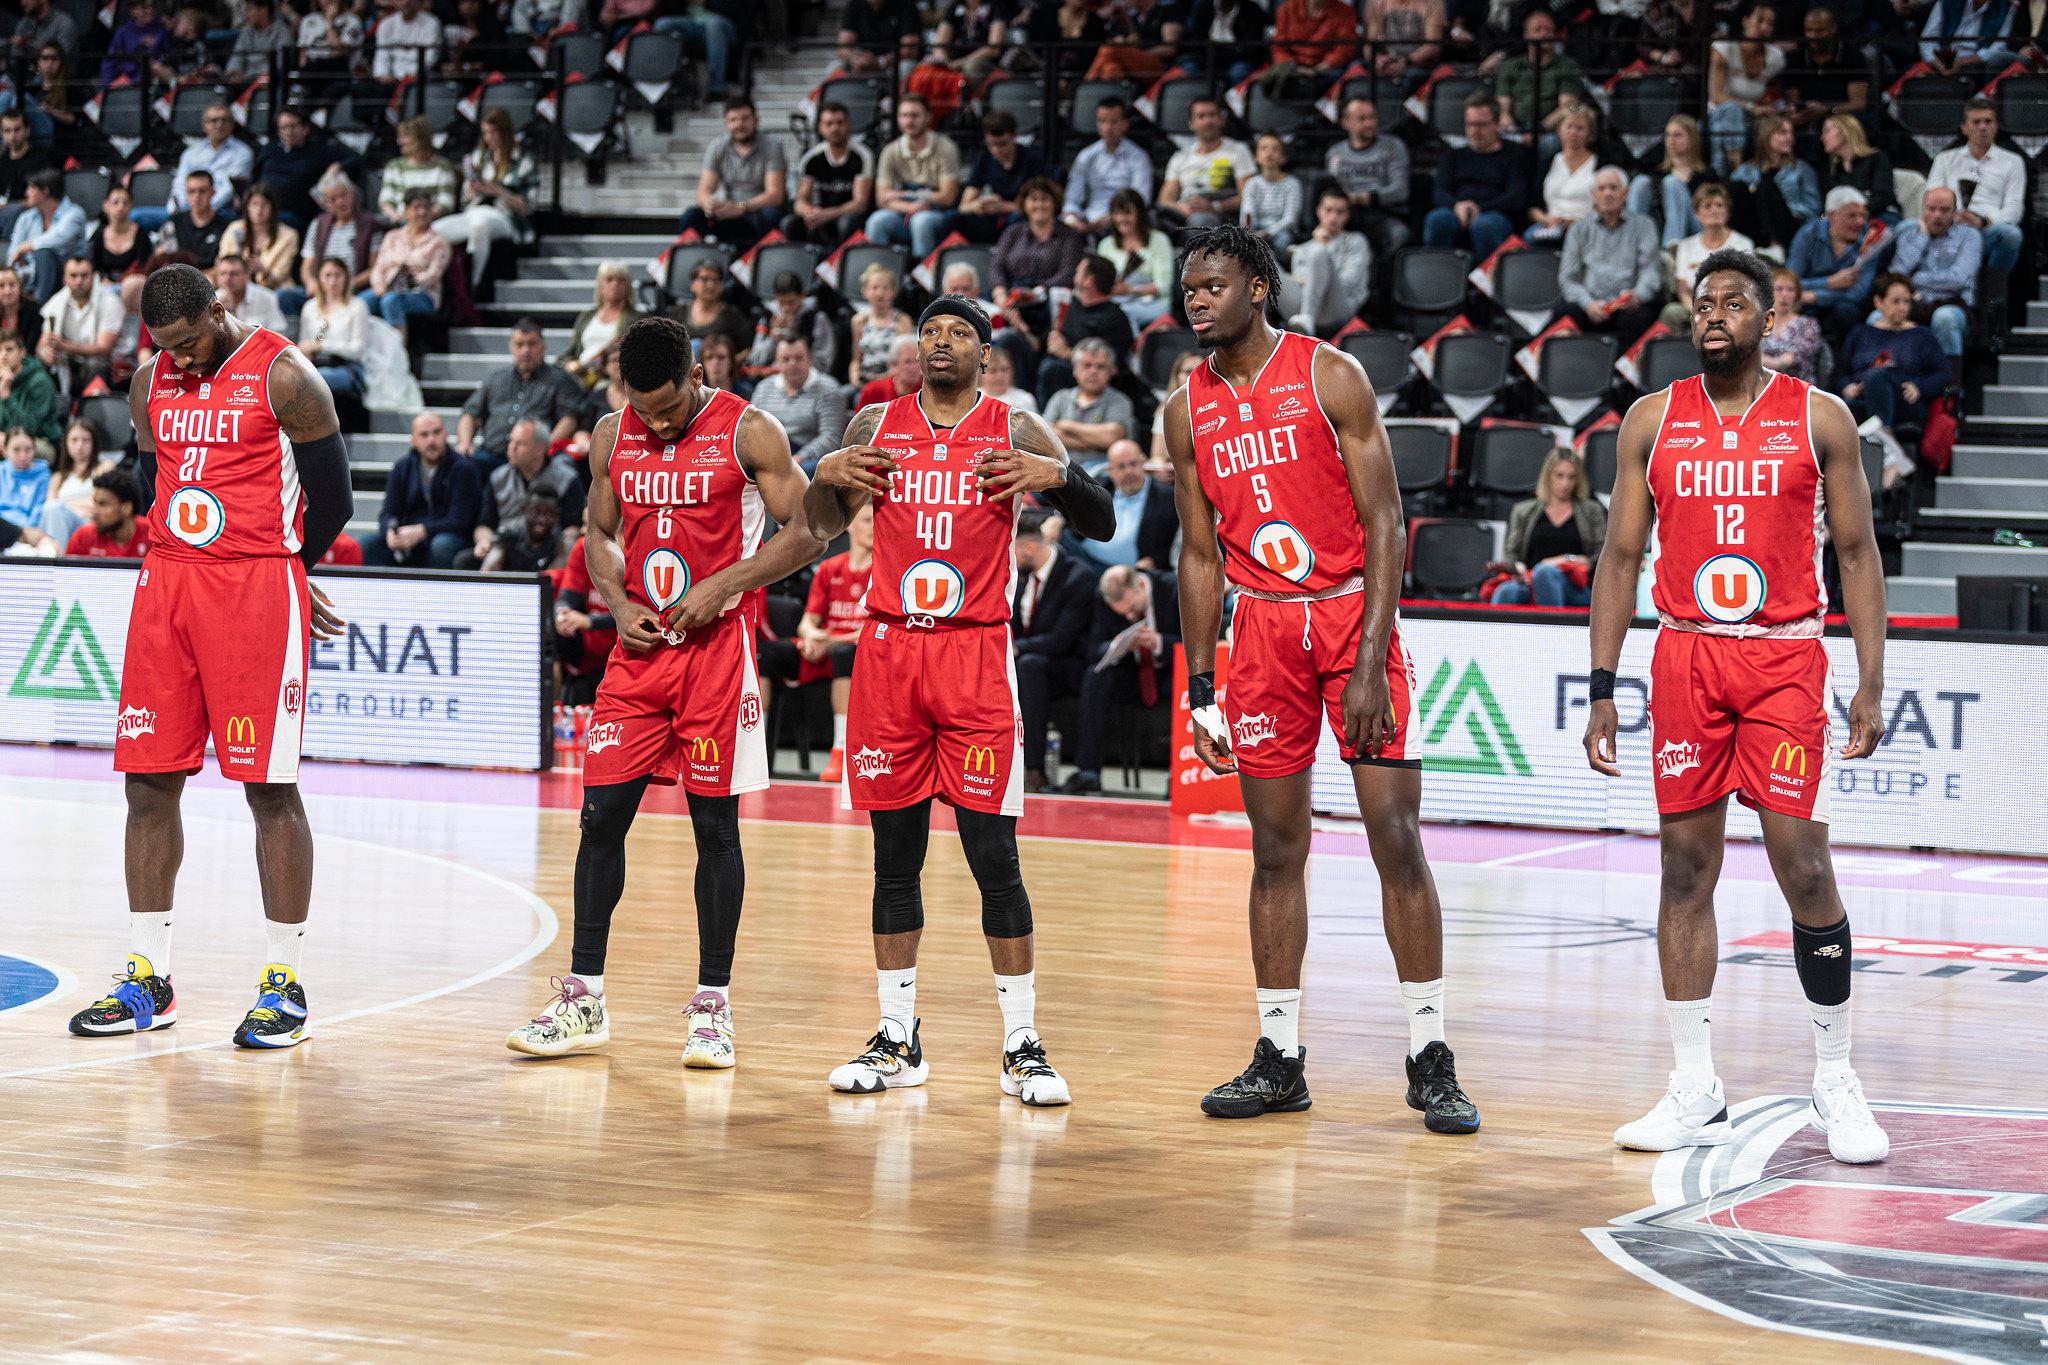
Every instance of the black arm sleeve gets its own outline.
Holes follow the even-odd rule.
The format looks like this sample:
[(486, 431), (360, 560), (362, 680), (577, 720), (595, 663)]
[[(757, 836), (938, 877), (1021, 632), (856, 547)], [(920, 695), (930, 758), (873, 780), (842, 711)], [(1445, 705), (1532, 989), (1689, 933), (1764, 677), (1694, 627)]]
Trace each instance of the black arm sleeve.
[(1081, 472), (1077, 465), (1070, 464), (1067, 483), (1059, 488), (1046, 491), (1040, 495), (1046, 503), (1064, 515), (1070, 529), (1083, 538), (1106, 542), (1116, 531), (1113, 499), (1109, 489)]
[(293, 447), (305, 503), (301, 560), (309, 569), (321, 559), (352, 516), (353, 498), (346, 445), (339, 432)]

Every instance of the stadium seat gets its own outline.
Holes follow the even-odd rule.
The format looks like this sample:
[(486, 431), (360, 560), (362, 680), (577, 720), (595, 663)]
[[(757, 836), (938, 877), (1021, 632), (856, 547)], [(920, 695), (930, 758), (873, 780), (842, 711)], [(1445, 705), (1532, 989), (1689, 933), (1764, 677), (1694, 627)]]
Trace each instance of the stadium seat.
[(862, 137), (874, 128), (879, 118), (882, 90), (873, 78), (842, 76), (826, 81), (819, 91), (818, 104), (837, 103), (845, 107), (848, 113), (851, 132), (854, 137)]
[(169, 202), (173, 176), (171, 171), (159, 169), (133, 171), (128, 175), (126, 183), (135, 204), (144, 206), (165, 204)]
[(114, 451), (124, 449), (133, 431), (128, 397), (118, 394), (102, 394), (83, 400), (81, 415), (97, 432), (99, 450)]
[(811, 287), (816, 266), (822, 258), (822, 251), (816, 245), (784, 242), (761, 247), (754, 258), (751, 290), (758, 300), (766, 301), (772, 297), (774, 281), (779, 274), (786, 272), (797, 274), (806, 293)]
[(1405, 98), (1398, 82), (1379, 80), (1370, 75), (1350, 77), (1344, 81), (1337, 102), (1338, 120), (1341, 124), (1342, 106), (1354, 98), (1363, 98), (1373, 101), (1379, 116), (1378, 122), (1379, 134), (1384, 136), (1393, 132), (1409, 119)]
[(1029, 142), (1043, 133), (1044, 125), (1044, 86), (1037, 77), (1009, 77), (996, 81), (988, 87), (982, 102), (984, 112), (1007, 111), (1017, 119), (1019, 140)]
[(1069, 116), (1069, 128), (1091, 140), (1096, 136), (1095, 109), (1102, 100), (1113, 97), (1122, 98), (1128, 106), (1134, 99), (1135, 94), (1129, 82), (1118, 80), (1084, 80), (1075, 85)]
[(80, 167), (65, 172), (65, 198), (79, 206), (88, 220), (97, 218), (106, 193), (111, 184), (110, 171), (104, 167)]
[(1463, 76), (1448, 76), (1439, 80), (1431, 87), (1428, 105), (1430, 127), (1441, 137), (1455, 145), (1464, 145), (1464, 104), (1475, 93), (1492, 93), (1491, 82), (1477, 77)]
[(1471, 261), (1467, 252), (1445, 248), (1423, 247), (1406, 249), (1396, 257), (1394, 268), (1394, 301), (1398, 310), (1416, 320), (1417, 333), (1424, 332), (1422, 322), (1427, 319), (1433, 324), (1426, 328), (1431, 332), (1463, 308)]
[(1613, 386), (1617, 346), (1616, 339), (1609, 335), (1564, 333), (1550, 338), (1538, 353), (1536, 383), (1538, 391), (1546, 397), (1576, 403), (1598, 400)]
[(1560, 259), (1556, 253), (1545, 250), (1513, 251), (1500, 258), (1495, 267), (1493, 281), (1495, 302), (1503, 309), (1554, 314), (1563, 302), (1558, 281)]
[(722, 271), (729, 269), (732, 259), (731, 249), (715, 242), (700, 241), (676, 245), (670, 251), (663, 291), (672, 299), (685, 299), (689, 297), (689, 277), (700, 261), (708, 259), (714, 261)]
[(2009, 75), (1999, 82), (1996, 92), (2000, 132), (2011, 137), (2048, 137), (2048, 75), (2029, 73)]
[(1270, 95), (1262, 84), (1254, 84), (1251, 88), (1245, 114), (1245, 123), (1254, 134), (1270, 132), (1286, 138), (1315, 116), (1312, 104), (1305, 101), (1283, 100)]
[[(1629, 78), (1616, 82), (1607, 116), (1613, 131), (1625, 139), (1648, 139), (1660, 142), (1669, 119), (1684, 110), (1687, 96), (1686, 84), (1678, 76), (1654, 74)], [(1631, 151), (1635, 150), (1637, 143), (1631, 140)]]
[(1155, 98), (1154, 126), (1168, 134), (1186, 134), (1189, 128), (1189, 110), (1194, 101), (1201, 98), (1213, 97), (1213, 91), (1208, 82), (1196, 75), (1166, 79)]
[(382, 105), (375, 101), (359, 101), (353, 91), (342, 95), (329, 112), (327, 130), (354, 150), (360, 151), (367, 146), (384, 120)]
[(1894, 102), (1894, 112), (1897, 122), (1914, 137), (1953, 139), (1961, 123), (1965, 105), (1976, 91), (1976, 83), (1968, 78), (1925, 75), (1904, 81)]
[(242, 111), (242, 132), (249, 139), (265, 141), (271, 137), (273, 129), (273, 113), (275, 105), (271, 86), (265, 85), (251, 92)]
[(479, 103), (477, 119), (480, 124), (484, 116), (494, 109), (504, 109), (511, 119), (515, 132), (523, 132), (533, 123), (540, 90), (535, 82), (524, 80), (507, 80), (485, 86)]
[(993, 247), (985, 245), (966, 243), (946, 248), (940, 251), (933, 282), (935, 295), (943, 285), (946, 270), (955, 263), (966, 263), (974, 268), (982, 293), (986, 294), (991, 286)]
[(1487, 515), (1504, 515), (1515, 503), (1535, 495), (1536, 481), (1542, 465), (1557, 444), (1552, 433), (1539, 425), (1503, 422), (1483, 425), (1472, 436), (1472, 447), (1468, 467), (1472, 490)]
[(1411, 334), (1399, 331), (1359, 331), (1347, 334), (1338, 341), (1338, 347), (1360, 361), (1376, 393), (1384, 399), (1394, 399), (1402, 393), (1414, 372), (1411, 356), (1415, 343)]
[(1404, 507), (1410, 511), (1439, 509), (1445, 500), (1455, 452), (1455, 434), (1445, 423), (1424, 419), (1390, 419), (1385, 424), (1397, 476), (1397, 484), (1404, 497)]
[(216, 102), (232, 105), (232, 98), (224, 87), (205, 85), (188, 85), (178, 89), (173, 99), (169, 123), (174, 134), (188, 143), (204, 138), (203, 116), (206, 106)]
[(603, 33), (579, 29), (560, 34), (548, 43), (546, 68), (552, 74), (581, 76), (586, 80), (597, 80), (608, 75), (606, 63), (607, 45)]
[(621, 109), (620, 88), (607, 80), (587, 80), (566, 85), (561, 91), (557, 102), (561, 133), (586, 160), (600, 161), (609, 151), (614, 138)]
[(1697, 352), (1689, 336), (1667, 335), (1654, 338), (1646, 345), (1639, 359), (1640, 389), (1646, 393), (1654, 393), (1679, 380), (1701, 373), (1701, 366)]
[(1137, 369), (1144, 382), (1155, 391), (1165, 391), (1171, 380), (1174, 366), (1181, 356), (1197, 349), (1197, 340), (1191, 331), (1178, 327), (1162, 327), (1145, 333), (1140, 340)]
[(1495, 553), (1493, 530), (1482, 522), (1459, 520), (1425, 520), (1416, 524), (1411, 533), (1410, 582), (1416, 596), (1450, 599), (1470, 599), (1475, 596)]
[[(643, 107), (655, 107), (665, 104), (688, 67), (681, 34), (649, 30), (636, 34), (629, 41), (624, 58), (623, 76), (632, 97)], [(642, 86), (656, 88), (659, 92), (650, 98), (641, 90)]]
[(1612, 494), (1618, 467), (1618, 426), (1610, 425), (1593, 431), (1585, 438), (1582, 455), (1591, 491), (1597, 496), (1604, 498)]
[[(409, 113), (416, 112), (426, 117), (437, 144), (464, 121), (459, 107), (471, 88), (471, 82), (449, 78), (432, 78), (425, 82), (416, 95), (409, 96), (403, 107)], [(423, 108), (415, 100), (423, 102)]]
[(136, 144), (144, 136), (144, 106), (141, 86), (125, 85), (106, 90), (101, 96), (98, 126), (103, 134), (118, 143)]
[(1884, 496), (1882, 478), (1886, 455), (1883, 445), (1873, 436), (1863, 436), (1860, 440), (1860, 458), (1874, 510), (1882, 504)]
[(1493, 333), (1467, 332), (1446, 337), (1435, 349), (1433, 382), (1437, 390), (1447, 397), (1468, 398), (1497, 398), (1507, 388), (1508, 344), (1505, 338)]
[(846, 249), (840, 263), (840, 293), (849, 299), (861, 298), (860, 279), (869, 266), (880, 263), (896, 274), (899, 283), (907, 281), (909, 265), (906, 250), (902, 247), (872, 242), (864, 242)]

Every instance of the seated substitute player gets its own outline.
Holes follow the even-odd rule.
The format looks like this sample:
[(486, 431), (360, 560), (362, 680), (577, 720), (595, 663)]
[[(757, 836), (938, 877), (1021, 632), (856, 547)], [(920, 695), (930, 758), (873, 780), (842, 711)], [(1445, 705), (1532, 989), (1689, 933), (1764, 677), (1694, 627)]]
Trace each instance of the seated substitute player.
[[(1445, 1034), (1441, 910), (1419, 831), (1421, 779), (1413, 664), (1401, 640), (1397, 612), (1404, 557), (1401, 504), (1391, 453), (1370, 383), (1355, 359), (1317, 339), (1274, 328), (1279, 267), (1265, 238), (1228, 225), (1189, 235), (1179, 276), (1189, 325), (1209, 357), (1167, 401), (1164, 424), (1183, 532), (1179, 581), (1196, 753), (1214, 773), (1237, 772), (1254, 837), (1250, 916), (1261, 1035), (1247, 1070), (1201, 1101), (1211, 1117), (1244, 1118), (1310, 1107), (1298, 1022), (1308, 925), (1306, 879), (1311, 827), (1310, 771), (1325, 716), (1352, 776), (1381, 888), (1382, 913), (1409, 1028), (1406, 1101), (1435, 1133), (1474, 1133), (1481, 1116), (1459, 1086)], [(1228, 684), (1219, 708), (1213, 668), (1226, 578), (1238, 589)]]
[[(700, 947), (697, 985), (686, 1010), (685, 1066), (716, 1069), (735, 1065), (729, 979), (745, 887), (738, 812), (740, 794), (768, 787), (768, 762), (756, 659), (754, 590), (787, 577), (822, 553), (802, 519), (805, 483), (779, 421), (729, 392), (706, 387), (684, 323), (663, 316), (633, 322), (617, 344), (626, 407), (599, 420), (592, 437), (585, 559), (591, 579), (615, 617), (618, 641), (598, 689), (588, 731), (570, 970), (541, 1014), (506, 1039), (511, 1050), (548, 1058), (604, 1045), (609, 1037), (603, 976), (612, 915), (625, 887), (625, 840), (648, 783), (684, 786), (697, 847), (695, 890)], [(773, 517), (781, 528), (763, 544), (764, 517)]]
[(210, 734), (223, 776), (241, 782), (256, 823), (258, 876), (269, 942), (256, 1002), (232, 1036), (241, 1048), (289, 1048), (307, 1033), (307, 999), (299, 978), (312, 881), (313, 841), (296, 784), (305, 716), (308, 638), (336, 639), (345, 624), (307, 577), (353, 511), (347, 457), (327, 384), (294, 344), (229, 315), (206, 276), (187, 264), (153, 271), (142, 288), (141, 315), (159, 349), (134, 375), (129, 404), (146, 477), (154, 477), (149, 543), (133, 597), (115, 736), (114, 767), (127, 775), (126, 874), (133, 948), (112, 992), (72, 1018), (69, 1031), (85, 1037), (169, 1028), (178, 1018), (170, 968), (171, 900), (184, 849), (180, 807), (184, 781), (199, 770)]
[(928, 1075), (915, 1008), (916, 959), (923, 920), (921, 880), (934, 795), (953, 804), (963, 849), (978, 886), (1004, 1028), (1000, 1087), (1030, 1106), (1064, 1105), (1071, 1099), (1067, 1083), (1049, 1064), (1034, 1021), (1035, 981), (1031, 909), (1020, 874), (1015, 828), (1023, 804), (1020, 726), (1009, 617), (1014, 585), (1011, 549), (1022, 494), (1035, 493), (1062, 511), (1076, 533), (1101, 541), (1115, 532), (1108, 489), (1072, 472), (1066, 451), (1042, 420), (981, 393), (978, 380), (989, 355), (991, 323), (977, 302), (950, 294), (934, 301), (918, 320), (922, 389), (861, 411), (847, 428), (847, 446), (820, 461), (804, 505), (814, 536), (829, 541), (862, 504), (875, 506), (872, 574), (850, 687), (844, 789), (852, 807), (869, 811), (876, 851), (872, 918), (881, 1024), (861, 1054), (828, 1077), (833, 1089), (860, 1094), (923, 1084)]
[[(1817, 1052), (1811, 1115), (1837, 1161), (1858, 1165), (1883, 1160), (1889, 1147), (1850, 1064), (1851, 936), (1832, 868), (1827, 824), (1835, 761), (1872, 754), (1881, 739), (1885, 587), (1855, 423), (1841, 399), (1761, 364), (1760, 344), (1775, 322), (1771, 270), (1751, 253), (1724, 249), (1705, 258), (1697, 273), (1689, 324), (1704, 372), (1637, 400), (1622, 424), (1608, 538), (1595, 575), (1591, 609), (1592, 685), (1585, 749), (1595, 771), (1618, 776), (1614, 683), (1652, 521), (1660, 543), (1653, 590), (1661, 624), (1651, 665), (1649, 713), (1663, 865), (1657, 943), (1676, 1060), (1666, 1094), (1649, 1114), (1616, 1130), (1618, 1147), (1656, 1151), (1726, 1143), (1733, 1135), (1722, 1087), (1712, 1062), (1708, 1009), (1719, 954), (1713, 896), (1723, 857), (1728, 794), (1758, 810), (1769, 861), (1793, 916), (1793, 953)], [(1826, 599), (1819, 511), (1823, 498), (1857, 655), (1858, 683), (1849, 707), (1847, 743), (1833, 748), (1829, 662), (1822, 638)]]

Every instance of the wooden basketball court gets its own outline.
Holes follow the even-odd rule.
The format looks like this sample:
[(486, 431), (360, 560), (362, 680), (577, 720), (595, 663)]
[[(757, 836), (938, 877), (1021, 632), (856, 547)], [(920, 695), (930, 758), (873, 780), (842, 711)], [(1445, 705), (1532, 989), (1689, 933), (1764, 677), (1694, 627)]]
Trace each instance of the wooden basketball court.
[(15, 833), (0, 947), (24, 988), (0, 999), (2, 1357), (28, 1359), (660, 1359), (1181, 1360), (1585, 1357), (1618, 1360), (1843, 1359), (1888, 1343), (1959, 1359), (2048, 1357), (2048, 1114), (2048, 1032), (2048, 866), (2014, 861), (1844, 854), (1845, 895), (1858, 933), (1892, 937), (1858, 958), (1857, 1062), (1895, 1144), (1883, 1167), (1835, 1168), (1797, 1114), (1812, 1056), (1790, 957), (1757, 938), (1789, 927), (1757, 849), (1732, 849), (1722, 893), (1716, 1056), (1748, 1135), (1734, 1148), (1661, 1158), (1615, 1151), (1608, 1135), (1658, 1097), (1670, 1062), (1654, 960), (1655, 846), (1639, 839), (1440, 827), (1428, 832), (1447, 915), (1450, 1037), (1486, 1127), (1470, 1139), (1428, 1135), (1400, 1097), (1405, 1034), (1362, 838), (1342, 830), (1318, 836), (1305, 1019), (1314, 1109), (1242, 1124), (1203, 1119), (1199, 1095), (1244, 1066), (1255, 1034), (1244, 923), (1245, 836), (1114, 803), (1034, 802), (1023, 856), (1039, 929), (1039, 1024), (1077, 1099), (1071, 1110), (1029, 1111), (997, 1090), (999, 1030), (973, 886), (950, 834), (933, 838), (919, 1004), (933, 1080), (921, 1090), (847, 1098), (823, 1082), (873, 1031), (867, 833), (814, 788), (782, 786), (747, 805), (748, 894), (733, 995), (741, 1065), (734, 1073), (685, 1073), (677, 1059), (695, 964), (691, 832), (675, 801), (641, 815), (607, 974), (615, 1040), (607, 1052), (537, 1063), (502, 1048), (568, 961), (574, 780), (316, 767), (306, 778), (319, 861), (306, 972), (316, 1037), (293, 1053), (254, 1056), (225, 1045), (250, 996), (262, 949), (249, 824), (238, 793), (212, 779), (191, 786), (175, 934), (178, 1026), (136, 1039), (76, 1040), (63, 1029), (125, 952), (121, 791), (99, 754), (5, 750), (0, 816)]

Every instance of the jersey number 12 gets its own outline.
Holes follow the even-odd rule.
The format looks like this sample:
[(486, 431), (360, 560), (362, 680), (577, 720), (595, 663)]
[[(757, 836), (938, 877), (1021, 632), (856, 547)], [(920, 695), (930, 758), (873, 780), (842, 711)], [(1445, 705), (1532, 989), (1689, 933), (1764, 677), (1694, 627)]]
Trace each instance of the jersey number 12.
[(1716, 504), (1717, 543), (1723, 545), (1739, 545), (1744, 543), (1743, 525), (1745, 508), (1742, 504)]

